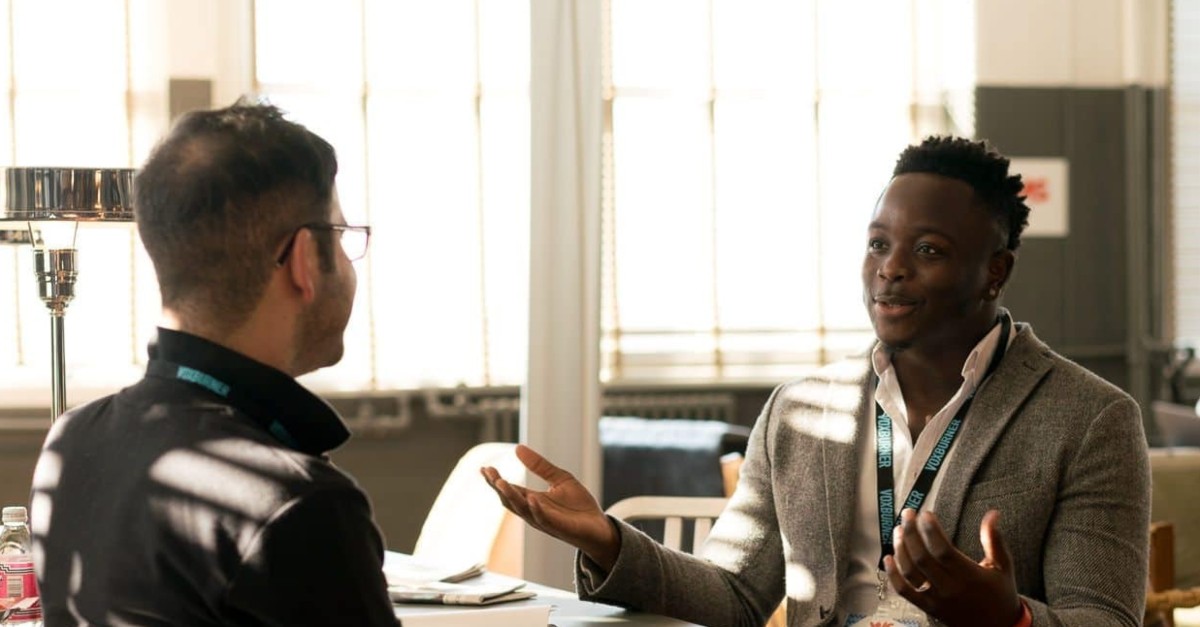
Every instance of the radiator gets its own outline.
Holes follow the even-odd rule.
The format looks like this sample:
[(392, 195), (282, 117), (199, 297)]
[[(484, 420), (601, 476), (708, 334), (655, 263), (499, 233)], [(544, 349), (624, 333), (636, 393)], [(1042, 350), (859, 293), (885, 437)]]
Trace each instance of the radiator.
[[(480, 441), (516, 441), (519, 434), (520, 399), (518, 388), (463, 388), (401, 391), (391, 395), (380, 394), (343, 400), (339, 405), (354, 431), (362, 435), (384, 435), (411, 428), (414, 414), (422, 414), (434, 420), (466, 420), (480, 423)], [(605, 416), (632, 416), (655, 419), (686, 419), (737, 422), (737, 399), (733, 392), (620, 391), (604, 393), (601, 400), (601, 414)], [(414, 410), (414, 406), (420, 406), (424, 411)]]
[(701, 420), (718, 420), (732, 423), (736, 421), (736, 399), (733, 393), (710, 392), (696, 393), (652, 392), (639, 392), (635, 393), (613, 393), (605, 394), (602, 399), (602, 414), (608, 416), (634, 416), (648, 418), (690, 419)]

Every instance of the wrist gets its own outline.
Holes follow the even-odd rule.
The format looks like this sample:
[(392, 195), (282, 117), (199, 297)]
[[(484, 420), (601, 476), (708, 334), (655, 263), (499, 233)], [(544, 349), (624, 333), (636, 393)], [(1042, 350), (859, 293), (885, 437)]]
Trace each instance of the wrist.
[(610, 517), (604, 516), (607, 533), (605, 538), (589, 547), (580, 547), (582, 551), (592, 562), (606, 573), (610, 572), (614, 566), (620, 552), (621, 542), (621, 536), (616, 524)]

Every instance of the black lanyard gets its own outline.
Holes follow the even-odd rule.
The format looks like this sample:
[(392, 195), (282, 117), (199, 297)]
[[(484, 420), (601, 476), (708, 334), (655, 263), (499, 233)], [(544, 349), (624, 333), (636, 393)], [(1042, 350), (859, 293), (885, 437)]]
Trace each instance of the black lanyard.
[[(876, 445), (879, 524), (881, 551), (879, 567), (883, 571), (883, 558), (893, 554), (892, 529), (900, 523), (895, 507), (893, 459), (892, 419), (876, 401)], [(919, 510), (926, 498), (961, 428), (962, 423), (971, 405), (975, 395), (974, 390), (959, 409), (942, 434), (912, 487), (901, 509)], [(976, 387), (976, 391), (995, 370), (1006, 352), (1012, 324), (1009, 315), (1002, 315), (1000, 338), (984, 376)]]
[[(177, 380), (201, 387), (223, 398), (227, 399), (235, 406), (241, 408), (260, 406), (256, 400), (240, 392), (240, 390), (209, 374), (194, 368), (177, 364), (155, 357), (148, 362), (147, 375), (170, 380)], [(248, 416), (279, 441), (293, 449), (302, 450), (290, 433), (278, 420), (269, 419), (257, 412), (243, 410), (242, 413)]]

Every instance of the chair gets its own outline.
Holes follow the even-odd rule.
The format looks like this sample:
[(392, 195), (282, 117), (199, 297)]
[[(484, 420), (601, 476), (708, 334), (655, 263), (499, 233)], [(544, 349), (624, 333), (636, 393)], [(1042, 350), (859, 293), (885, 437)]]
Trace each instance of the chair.
[(443, 485), (424, 522), (413, 551), (413, 556), (429, 562), (453, 565), (485, 564), (489, 571), (517, 577), (523, 575), (522, 560), (523, 538), (521, 521), (506, 510), (496, 495), (479, 474), (481, 466), (494, 466), (509, 482), (525, 484), (526, 470), (515, 454), (515, 443), (488, 442), (474, 446), (461, 457)]
[(683, 540), (683, 520), (688, 519), (693, 522), (692, 547), (691, 553), (696, 553), (702, 545), (711, 529), (712, 523), (723, 510), (727, 502), (727, 498), (717, 497), (636, 496), (624, 499), (614, 504), (605, 511), (609, 515), (628, 522), (643, 520), (664, 520), (663, 545), (675, 550), (682, 550)]
[(1153, 419), (1163, 446), (1168, 447), (1200, 447), (1200, 418), (1195, 407), (1164, 401), (1154, 401), (1151, 405)]
[(737, 485), (740, 475), (740, 469), (745, 457), (740, 452), (731, 452), (720, 457), (720, 464), (724, 495), (727, 498), (732, 496)]
[(723, 495), (720, 459), (723, 454), (745, 451), (750, 431), (747, 427), (714, 420), (668, 419), (617, 416), (602, 416), (598, 424), (603, 461), (602, 493), (596, 496), (604, 509), (625, 498), (644, 495), (703, 497), (718, 497)]
[(1146, 625), (1161, 625), (1165, 627), (1175, 627), (1174, 610), (1200, 606), (1200, 587), (1185, 589), (1175, 588), (1174, 526), (1170, 523), (1156, 522), (1151, 524), (1149, 564), (1149, 578), (1144, 621)]
[[(721, 456), (720, 461), (725, 493), (726, 497), (732, 497), (740, 477), (740, 470), (745, 458), (741, 453), (734, 452)], [(785, 627), (787, 623), (786, 616), (786, 599), (770, 617), (765, 627)]]
[[(665, 521), (663, 545), (674, 550), (682, 550), (683, 538), (683, 520), (688, 519), (693, 521), (692, 546), (690, 553), (697, 554), (711, 530), (711, 525), (724, 509), (729, 499), (718, 497), (690, 497), (640, 496), (623, 499), (609, 507), (606, 513), (627, 522), (642, 520), (661, 519)], [(727, 481), (731, 479), (736, 484), (737, 472), (740, 468), (741, 454), (722, 459), (722, 473)], [(783, 627), (786, 623), (786, 603), (780, 606), (768, 620), (767, 627)]]

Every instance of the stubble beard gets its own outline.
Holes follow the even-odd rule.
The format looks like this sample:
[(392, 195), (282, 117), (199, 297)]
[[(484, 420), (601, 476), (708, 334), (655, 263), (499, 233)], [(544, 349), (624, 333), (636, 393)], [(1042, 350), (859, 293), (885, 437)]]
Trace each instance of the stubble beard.
[(298, 362), (300, 372), (305, 373), (334, 365), (340, 361), (344, 353), (344, 340), (343, 335), (349, 319), (349, 307), (342, 307), (341, 303), (352, 298), (344, 294), (345, 285), (336, 281), (335, 272), (327, 273), (325, 283), (327, 288), (314, 306), (303, 313), (298, 323), (296, 343), (298, 352), (302, 357)]

